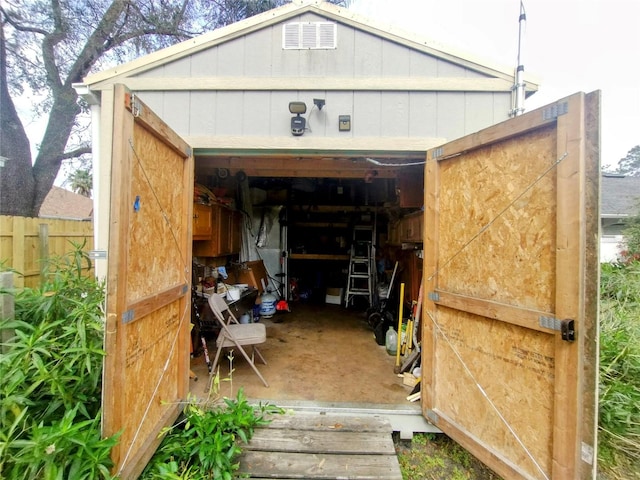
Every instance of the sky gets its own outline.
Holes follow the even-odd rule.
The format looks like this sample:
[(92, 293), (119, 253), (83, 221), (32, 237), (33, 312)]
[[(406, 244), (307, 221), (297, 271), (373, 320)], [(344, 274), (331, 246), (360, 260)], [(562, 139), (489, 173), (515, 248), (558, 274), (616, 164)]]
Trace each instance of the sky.
[[(635, 146), (640, 144), (640, 14), (640, 0), (523, 0), (526, 17), (520, 60), (525, 70), (525, 78), (530, 75), (539, 85), (539, 90), (524, 103), (526, 111), (549, 104), (574, 93), (598, 90), (602, 92), (601, 117), (601, 164), (614, 166)], [(486, 60), (491, 65), (500, 65), (512, 69), (517, 65), (520, 0), (352, 0), (350, 8), (361, 15), (413, 32), (428, 40), (432, 40), (435, 47), (443, 46), (467, 53), (474, 58)]]

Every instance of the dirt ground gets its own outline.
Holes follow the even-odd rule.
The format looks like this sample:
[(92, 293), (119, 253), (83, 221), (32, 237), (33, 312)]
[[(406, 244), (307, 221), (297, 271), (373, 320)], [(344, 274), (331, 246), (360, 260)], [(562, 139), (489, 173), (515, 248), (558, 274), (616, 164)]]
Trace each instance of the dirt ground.
[(404, 480), (500, 480), (501, 478), (447, 436), (443, 434), (422, 434), (414, 436), (413, 441), (406, 441), (394, 438), (395, 445)]

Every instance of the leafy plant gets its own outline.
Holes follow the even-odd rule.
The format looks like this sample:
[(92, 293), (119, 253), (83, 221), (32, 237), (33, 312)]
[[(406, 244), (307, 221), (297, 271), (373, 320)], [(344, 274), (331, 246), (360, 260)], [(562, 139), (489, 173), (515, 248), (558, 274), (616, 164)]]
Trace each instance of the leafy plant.
[(622, 253), (623, 260), (628, 263), (632, 261), (636, 261), (640, 260), (640, 215), (637, 215), (627, 220), (627, 225), (623, 232), (625, 239), (624, 241), (625, 249)]
[(601, 273), (600, 340), (600, 387), (599, 410), (599, 459), (601, 467), (606, 470), (625, 469), (637, 472), (640, 468), (640, 262), (636, 261), (623, 265), (613, 265), (603, 264)]
[(176, 425), (164, 431), (164, 439), (142, 475), (141, 479), (218, 479), (231, 480), (239, 467), (236, 458), (241, 452), (240, 442), (247, 443), (253, 435), (254, 428), (268, 423), (267, 414), (282, 413), (280, 408), (270, 405), (261, 405), (255, 408), (248, 403), (241, 388), (234, 399), (224, 398), (222, 402), (211, 404), (200, 404), (191, 400), (184, 409), (184, 418)]
[(14, 336), (1, 345), (0, 368), (0, 477), (8, 479), (72, 478), (77, 479), (110, 478), (110, 450), (117, 442), (117, 437), (102, 439), (100, 429), (101, 385), (103, 350), (103, 313), (104, 291), (103, 285), (84, 273), (91, 268), (91, 262), (81, 249), (83, 245), (75, 245), (75, 250), (64, 257), (55, 258), (50, 265), (48, 279), (40, 288), (25, 289), (14, 293), (15, 319), (0, 319), (0, 328), (15, 332)]

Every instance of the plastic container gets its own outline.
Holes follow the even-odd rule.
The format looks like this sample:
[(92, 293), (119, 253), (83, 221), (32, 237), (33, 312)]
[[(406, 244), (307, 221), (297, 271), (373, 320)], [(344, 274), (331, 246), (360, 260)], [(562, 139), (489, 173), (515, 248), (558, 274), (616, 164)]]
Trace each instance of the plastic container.
[(271, 317), (276, 313), (276, 309), (277, 297), (270, 293), (266, 292), (261, 295), (260, 312), (260, 316), (265, 317)]
[(396, 332), (392, 326), (390, 326), (386, 334), (385, 341), (385, 346), (386, 350), (389, 355), (396, 355), (397, 351), (397, 341), (398, 337)]

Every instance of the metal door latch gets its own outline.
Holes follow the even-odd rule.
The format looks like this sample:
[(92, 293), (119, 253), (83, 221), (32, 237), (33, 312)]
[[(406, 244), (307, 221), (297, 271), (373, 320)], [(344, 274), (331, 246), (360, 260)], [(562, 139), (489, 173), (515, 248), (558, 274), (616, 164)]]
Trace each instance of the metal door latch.
[(561, 320), (561, 334), (562, 340), (569, 342), (573, 342), (575, 339), (575, 321), (571, 319)]
[(575, 341), (575, 321), (572, 319), (559, 320), (555, 318), (551, 317), (541, 316), (539, 319), (539, 323), (541, 327), (542, 327), (561, 332), (561, 336), (562, 340), (569, 342)]

